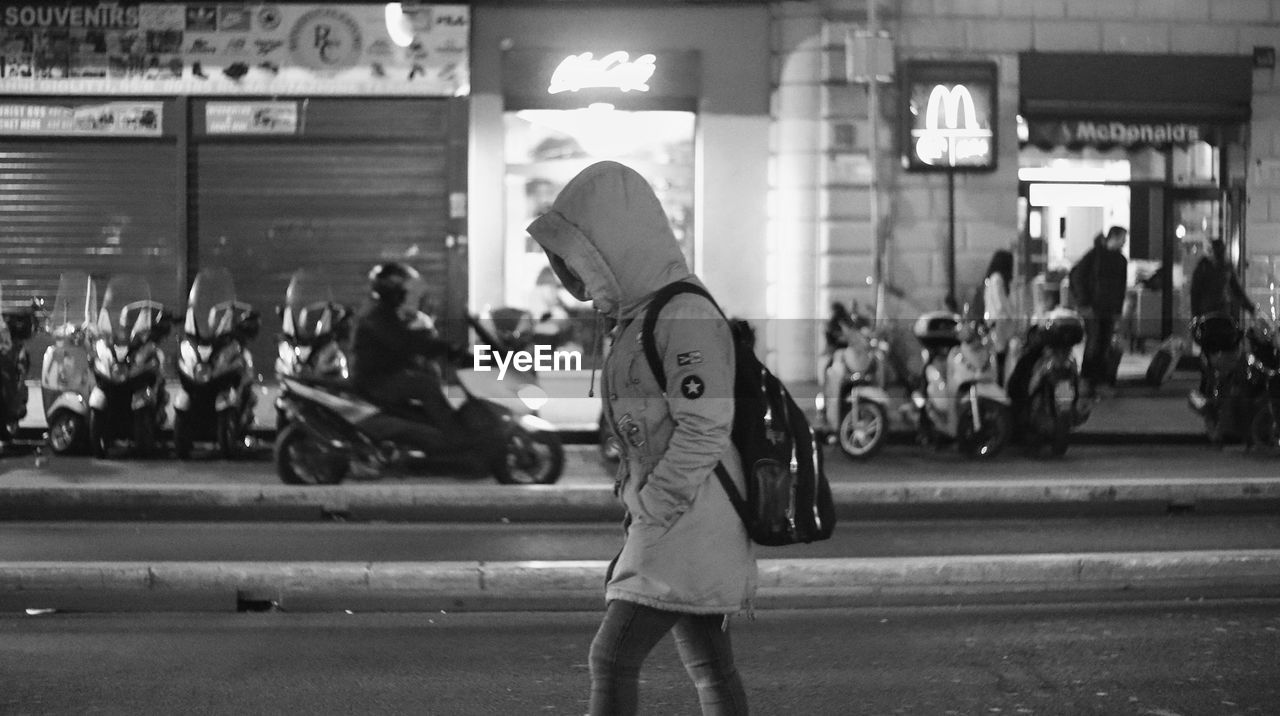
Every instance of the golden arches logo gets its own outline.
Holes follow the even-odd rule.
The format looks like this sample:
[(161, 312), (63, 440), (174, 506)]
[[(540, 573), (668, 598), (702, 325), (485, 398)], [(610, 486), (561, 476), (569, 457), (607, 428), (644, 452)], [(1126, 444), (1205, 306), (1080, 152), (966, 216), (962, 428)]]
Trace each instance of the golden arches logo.
[(936, 83), (929, 92), (922, 123), (913, 132), (915, 157), (924, 164), (945, 166), (982, 165), (991, 154), (993, 131), (982, 126), (975, 100), (968, 86), (958, 84), (951, 86)]
[[(972, 130), (979, 129), (976, 108), (971, 92), (965, 85), (956, 85), (949, 90), (944, 85), (938, 84), (932, 89), (926, 106), (925, 125), (926, 129), (965, 129)], [(941, 109), (945, 125), (938, 124), (938, 114)], [(959, 124), (963, 110), (964, 127)]]

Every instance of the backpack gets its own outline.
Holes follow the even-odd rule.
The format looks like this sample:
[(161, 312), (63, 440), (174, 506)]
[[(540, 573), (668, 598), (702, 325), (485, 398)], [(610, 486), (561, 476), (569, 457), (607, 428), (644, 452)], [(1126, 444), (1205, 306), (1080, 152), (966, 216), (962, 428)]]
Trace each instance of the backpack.
[[(754, 351), (754, 335), (746, 321), (729, 321), (733, 336), (735, 357), (734, 412), (731, 438), (742, 459), (746, 480), (746, 496), (741, 495), (724, 465), (718, 462), (714, 471), (753, 541), (764, 546), (778, 546), (829, 539), (836, 522), (831, 488), (823, 470), (821, 449), (805, 416), (780, 380), (761, 364)], [(646, 359), (663, 392), (667, 389), (665, 371), (653, 337), (658, 315), (669, 300), (680, 293), (693, 293), (704, 297), (720, 310), (712, 297), (703, 288), (679, 280), (660, 289), (650, 303), (642, 323), (641, 340)]]

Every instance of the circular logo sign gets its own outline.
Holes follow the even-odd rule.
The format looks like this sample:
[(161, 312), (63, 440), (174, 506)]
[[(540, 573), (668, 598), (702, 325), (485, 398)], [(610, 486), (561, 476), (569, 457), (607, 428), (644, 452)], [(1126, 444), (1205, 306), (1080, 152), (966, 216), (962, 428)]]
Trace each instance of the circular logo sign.
[(296, 23), (290, 33), (290, 50), (293, 59), (298, 65), (312, 69), (343, 69), (356, 65), (363, 49), (359, 25), (350, 15), (337, 9), (325, 8), (306, 13)]
[(273, 6), (263, 6), (258, 13), (258, 21), (261, 28), (268, 31), (276, 29), (280, 24), (281, 18), (279, 9)]

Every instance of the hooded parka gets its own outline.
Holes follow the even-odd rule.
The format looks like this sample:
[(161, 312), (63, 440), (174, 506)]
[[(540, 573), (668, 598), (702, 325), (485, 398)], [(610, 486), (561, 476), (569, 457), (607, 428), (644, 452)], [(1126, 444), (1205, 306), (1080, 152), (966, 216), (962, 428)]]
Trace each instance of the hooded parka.
[(605, 601), (619, 599), (666, 610), (689, 613), (733, 613), (750, 606), (758, 579), (753, 545), (713, 469), (722, 461), (741, 490), (744, 484), (740, 459), (730, 440), (733, 411), (734, 354), (730, 328), (716, 307), (702, 296), (678, 294), (662, 309), (653, 337), (662, 359), (669, 392), (664, 394), (645, 357), (641, 341), (642, 318), (653, 295), (666, 284), (682, 280), (702, 286), (687, 267), (665, 213), (649, 184), (637, 172), (617, 162), (599, 162), (585, 169), (565, 186), (549, 211), (530, 225), (527, 231), (545, 249), (562, 284), (580, 300), (591, 300), (598, 311), (618, 321), (601, 375), (605, 419), (623, 447), (615, 490), (626, 509), (626, 540), (609, 573)]

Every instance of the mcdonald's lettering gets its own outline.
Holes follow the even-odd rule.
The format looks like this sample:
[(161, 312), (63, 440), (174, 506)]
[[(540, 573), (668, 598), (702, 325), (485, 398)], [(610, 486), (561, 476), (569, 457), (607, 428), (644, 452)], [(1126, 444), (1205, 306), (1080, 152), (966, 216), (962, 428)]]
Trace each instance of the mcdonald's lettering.
[[(953, 85), (935, 84), (929, 92), (922, 121), (917, 114), (916, 125), (911, 132), (916, 160), (930, 166), (982, 166), (988, 164), (992, 153), (993, 132), (988, 124), (985, 128), (970, 88), (962, 84)], [(986, 117), (991, 117), (989, 108)]]

